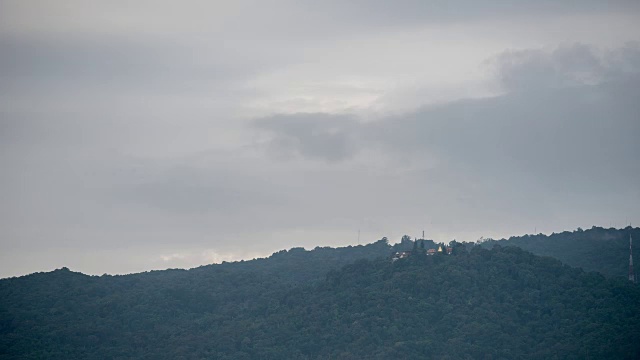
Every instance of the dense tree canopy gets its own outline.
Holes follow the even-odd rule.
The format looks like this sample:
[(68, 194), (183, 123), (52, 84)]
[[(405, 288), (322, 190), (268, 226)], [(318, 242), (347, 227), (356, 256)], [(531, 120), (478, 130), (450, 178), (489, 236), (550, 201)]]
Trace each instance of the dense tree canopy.
[[(122, 359), (126, 358), (169, 359), (215, 358), (220, 359), (384, 359), (392, 358), (485, 359), (559, 358), (566, 359), (635, 359), (640, 357), (640, 289), (627, 281), (573, 268), (547, 257), (539, 257), (517, 248), (497, 246), (490, 250), (477, 246), (470, 249), (458, 243), (453, 254), (429, 256), (421, 252), (393, 263), (388, 258), (390, 247), (384, 240), (371, 245), (338, 251), (325, 248), (308, 251), (293, 249), (259, 261), (208, 266), (190, 270), (169, 270), (122, 276), (88, 276), (65, 269), (0, 281), (0, 359)], [(365, 259), (354, 262), (346, 253), (359, 250)]]
[(527, 235), (494, 241), (485, 241), (482, 246), (490, 247), (496, 244), (504, 246), (510, 245), (519, 247), (538, 255), (550, 256), (556, 258), (569, 265), (582, 268), (589, 271), (597, 271), (609, 276), (624, 277), (628, 276), (629, 244), (629, 237), (632, 236), (635, 240), (633, 246), (634, 253), (640, 260), (640, 228), (608, 229), (595, 226), (587, 230), (578, 229), (572, 232), (567, 231), (548, 235), (539, 234), (535, 235)]

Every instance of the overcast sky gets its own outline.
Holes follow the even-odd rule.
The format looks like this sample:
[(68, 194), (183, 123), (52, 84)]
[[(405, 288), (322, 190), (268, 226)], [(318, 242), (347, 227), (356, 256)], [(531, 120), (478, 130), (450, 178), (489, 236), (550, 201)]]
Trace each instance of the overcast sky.
[(91, 274), (136, 272), (266, 256), (283, 248), (354, 245), (373, 241), (386, 235), (394, 243), (404, 234), (443, 241), (557, 232), (595, 225), (622, 227), (640, 222), (640, 1), (482, 1), (469, 0), (333, 1), (56, 1), (0, 0), (0, 278), (65, 267)]

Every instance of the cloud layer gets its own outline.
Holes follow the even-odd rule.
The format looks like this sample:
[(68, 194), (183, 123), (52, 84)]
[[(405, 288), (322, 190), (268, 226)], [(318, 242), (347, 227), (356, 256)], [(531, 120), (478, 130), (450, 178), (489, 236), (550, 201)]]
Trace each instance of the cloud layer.
[(363, 241), (422, 232), (442, 241), (566, 229), (640, 221), (638, 120), (640, 83), (639, 8), (636, 1), (530, 2), (449, 3), (416, 1), (351, 3), (335, 2), (219, 2), (108, 4), (65, 1), (48, 4), (25, 1), (0, 3), (0, 66), (0, 277), (65, 266), (90, 273), (127, 272), (265, 255), (285, 247), (354, 244), (360, 228)]

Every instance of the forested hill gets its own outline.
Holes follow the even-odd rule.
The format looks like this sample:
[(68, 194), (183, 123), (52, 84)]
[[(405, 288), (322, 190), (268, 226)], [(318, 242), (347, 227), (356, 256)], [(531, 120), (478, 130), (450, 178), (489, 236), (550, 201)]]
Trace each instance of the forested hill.
[[(226, 262), (222, 264), (208, 265), (189, 270), (194, 273), (208, 273), (221, 271), (235, 273), (249, 273), (258, 272), (264, 275), (272, 276), (280, 281), (296, 283), (319, 280), (324, 278), (328, 271), (340, 268), (359, 259), (366, 259), (387, 258), (394, 252), (398, 251), (411, 250), (414, 244), (406, 235), (399, 244), (390, 245), (385, 237), (371, 244), (336, 248), (326, 247), (317, 247), (311, 251), (303, 248), (295, 248), (279, 251), (266, 258), (235, 262)], [(435, 248), (435, 242), (426, 239), (425, 246), (429, 248)]]
[(555, 233), (550, 235), (527, 235), (506, 239), (485, 241), (482, 246), (489, 248), (496, 244), (504, 246), (510, 245), (519, 247), (535, 254), (554, 257), (569, 265), (582, 268), (589, 271), (598, 271), (608, 276), (627, 277), (629, 260), (629, 235), (633, 236), (634, 241), (633, 248), (636, 259), (640, 259), (640, 228), (628, 227), (624, 229), (607, 229), (595, 226), (587, 230), (578, 229), (572, 232)]
[(446, 359), (640, 359), (640, 288), (627, 281), (569, 267), (552, 258), (536, 256), (517, 248), (497, 246), (490, 250), (475, 246), (469, 253), (464, 246), (456, 246), (452, 255), (427, 256), (420, 253), (392, 262), (388, 259), (361, 260), (331, 272), (319, 282), (295, 283), (263, 271), (238, 271), (229, 267), (213, 271), (165, 271), (127, 276), (89, 277), (66, 269), (0, 281), (0, 359), (187, 359), (204, 358), (227, 359), (408, 359), (423, 358)]

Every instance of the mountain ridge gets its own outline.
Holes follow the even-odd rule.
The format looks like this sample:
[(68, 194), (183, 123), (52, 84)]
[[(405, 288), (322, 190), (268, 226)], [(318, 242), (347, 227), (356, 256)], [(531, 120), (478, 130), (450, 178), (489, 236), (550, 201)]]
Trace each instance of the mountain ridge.
[(173, 271), (123, 276), (87, 276), (68, 269), (0, 282), (0, 357), (8, 359), (69, 358), (97, 359), (114, 358), (167, 359), (186, 358), (251, 359), (384, 359), (388, 358), (491, 359), (560, 358), (635, 359), (640, 353), (639, 344), (632, 340), (640, 337), (640, 288), (622, 279), (571, 267), (549, 257), (540, 257), (515, 247), (494, 246), (491, 250), (476, 246), (469, 251), (460, 243), (451, 255), (427, 255), (420, 253), (392, 263), (389, 258), (363, 259), (330, 271), (318, 281), (292, 279), (261, 271)]

